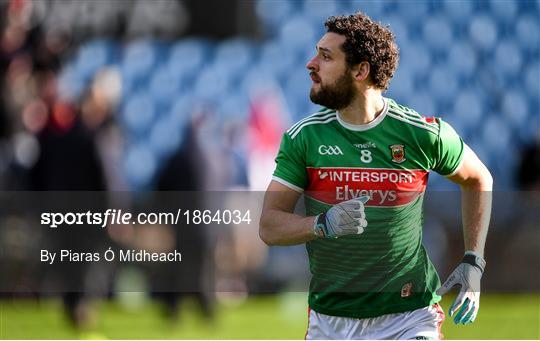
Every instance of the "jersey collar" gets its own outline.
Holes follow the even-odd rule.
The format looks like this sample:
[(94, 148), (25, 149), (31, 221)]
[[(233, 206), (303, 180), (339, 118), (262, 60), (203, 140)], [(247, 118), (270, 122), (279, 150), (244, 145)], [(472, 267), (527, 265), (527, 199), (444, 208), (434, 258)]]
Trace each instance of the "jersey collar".
[(363, 131), (368, 130), (378, 125), (383, 120), (386, 115), (388, 111), (388, 101), (387, 99), (383, 97), (384, 107), (382, 113), (378, 116), (372, 121), (366, 124), (361, 124), (357, 125), (348, 123), (344, 121), (341, 117), (339, 112), (337, 112), (337, 119), (338, 121), (344, 128), (355, 131)]

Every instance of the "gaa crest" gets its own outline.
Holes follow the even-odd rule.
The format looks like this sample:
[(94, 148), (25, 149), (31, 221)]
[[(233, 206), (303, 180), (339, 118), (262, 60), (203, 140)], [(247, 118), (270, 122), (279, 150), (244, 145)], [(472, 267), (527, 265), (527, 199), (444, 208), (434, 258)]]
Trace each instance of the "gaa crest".
[(406, 161), (405, 154), (405, 146), (400, 144), (395, 144), (397, 145), (393, 145), (389, 146), (391, 153), (392, 161), (396, 163), (401, 163), (405, 161)]

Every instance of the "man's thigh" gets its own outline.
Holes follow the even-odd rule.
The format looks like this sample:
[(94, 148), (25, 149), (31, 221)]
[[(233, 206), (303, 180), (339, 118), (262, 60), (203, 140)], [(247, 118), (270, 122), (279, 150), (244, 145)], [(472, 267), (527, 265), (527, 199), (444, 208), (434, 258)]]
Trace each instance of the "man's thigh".
[(431, 340), (443, 338), (440, 330), (444, 317), (444, 313), (438, 304), (404, 313), (393, 314), (389, 314), (373, 318), (358, 319), (352, 318), (331, 316), (318, 313), (309, 309), (308, 329), (305, 338), (309, 340), (326, 339), (427, 339)]

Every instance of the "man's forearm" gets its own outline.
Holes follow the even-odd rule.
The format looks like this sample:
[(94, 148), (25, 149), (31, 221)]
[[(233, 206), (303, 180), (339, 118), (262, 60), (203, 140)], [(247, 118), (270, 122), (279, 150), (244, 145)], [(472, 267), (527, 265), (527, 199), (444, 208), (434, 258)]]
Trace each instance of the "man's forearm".
[(264, 211), (260, 222), (260, 229), (259, 231), (261, 239), (268, 245), (282, 245), (280, 246), (301, 244), (316, 238), (313, 229), (315, 216), (303, 217), (295, 214), (273, 209)]
[(483, 257), (485, 243), (487, 235), (491, 213), (492, 199), (492, 186), (491, 177), (488, 177), (484, 180), (475, 184), (463, 185), (461, 189), (462, 205), (462, 215), (464, 239), (465, 251), (474, 251)]

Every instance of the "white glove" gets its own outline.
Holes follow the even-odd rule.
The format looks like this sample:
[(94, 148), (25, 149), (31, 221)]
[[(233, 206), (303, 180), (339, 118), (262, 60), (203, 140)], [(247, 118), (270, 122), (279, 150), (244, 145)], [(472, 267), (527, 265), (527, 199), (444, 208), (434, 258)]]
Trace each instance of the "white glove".
[(314, 225), (314, 232), (318, 237), (335, 238), (345, 235), (360, 234), (364, 232), (364, 228), (368, 225), (366, 218), (364, 204), (371, 198), (368, 196), (363, 196), (361, 197), (352, 199), (332, 206), (327, 212), (320, 214), (315, 218)]
[(479, 310), (480, 300), (480, 282), (486, 262), (479, 256), (473, 252), (467, 251), (462, 262), (458, 266), (451, 274), (441, 287), (435, 292), (439, 295), (443, 295), (456, 285), (460, 285), (460, 291), (449, 310), (449, 315), (452, 316), (455, 314), (454, 321), (455, 324), (468, 324), (474, 322)]

